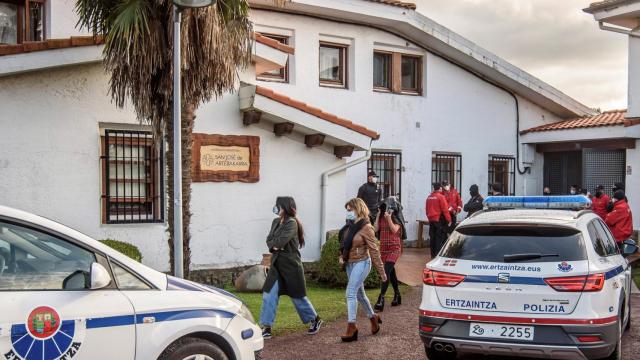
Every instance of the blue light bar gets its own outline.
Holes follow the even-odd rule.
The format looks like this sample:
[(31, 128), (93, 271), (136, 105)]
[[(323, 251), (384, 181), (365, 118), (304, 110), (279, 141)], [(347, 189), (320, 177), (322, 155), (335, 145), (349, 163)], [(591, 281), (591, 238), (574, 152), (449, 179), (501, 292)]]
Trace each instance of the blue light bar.
[(577, 195), (575, 196), (490, 196), (485, 199), (484, 204), (488, 209), (520, 209), (524, 208), (535, 209), (560, 209), (575, 210), (586, 209), (591, 206), (591, 200), (587, 197), (583, 195)]

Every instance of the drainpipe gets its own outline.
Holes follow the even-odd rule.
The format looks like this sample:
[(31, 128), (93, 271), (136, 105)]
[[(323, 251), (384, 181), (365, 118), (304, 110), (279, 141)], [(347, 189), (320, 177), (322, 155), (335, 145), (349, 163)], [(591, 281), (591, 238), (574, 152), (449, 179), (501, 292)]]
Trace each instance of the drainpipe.
[(326, 225), (327, 191), (329, 177), (333, 175), (346, 170), (347, 169), (360, 164), (366, 162), (372, 157), (371, 143), (364, 156), (329, 170), (325, 172), (321, 175), (321, 200), (320, 237), (320, 250), (322, 250), (322, 247), (325, 241), (326, 233), (327, 232)]
[(622, 34), (634, 37), (640, 37), (640, 27), (632, 30), (629, 30), (605, 25), (604, 22), (600, 21), (599, 23), (599, 27), (601, 30), (619, 33)]

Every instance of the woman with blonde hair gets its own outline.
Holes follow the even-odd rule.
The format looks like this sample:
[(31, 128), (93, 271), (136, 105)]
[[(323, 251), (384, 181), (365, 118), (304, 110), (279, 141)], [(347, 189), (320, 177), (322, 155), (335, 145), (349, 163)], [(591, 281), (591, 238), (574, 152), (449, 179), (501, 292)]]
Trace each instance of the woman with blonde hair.
[(348, 279), (346, 294), (348, 317), (347, 332), (340, 338), (345, 342), (357, 341), (358, 331), (356, 324), (358, 302), (362, 305), (371, 323), (371, 331), (374, 336), (379, 332), (382, 321), (379, 315), (375, 314), (364, 288), (364, 282), (371, 270), (372, 261), (383, 282), (387, 280), (377, 242), (374, 229), (369, 220), (370, 213), (364, 201), (357, 197), (348, 201), (345, 205), (347, 212), (346, 216), (347, 224), (339, 233), (341, 254), (339, 260), (340, 264), (346, 268)]

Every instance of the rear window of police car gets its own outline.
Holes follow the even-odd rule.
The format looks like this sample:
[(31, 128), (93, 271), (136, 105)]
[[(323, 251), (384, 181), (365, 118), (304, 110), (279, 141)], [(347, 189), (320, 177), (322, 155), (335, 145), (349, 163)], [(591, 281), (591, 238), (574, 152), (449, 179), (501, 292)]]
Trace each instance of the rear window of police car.
[(440, 256), (454, 259), (493, 262), (505, 262), (505, 256), (520, 254), (540, 254), (545, 256), (537, 258), (518, 260), (518, 262), (541, 262), (578, 261), (587, 259), (585, 247), (579, 230), (565, 227), (531, 226), (533, 225), (509, 226), (484, 225), (458, 228), (450, 237)]

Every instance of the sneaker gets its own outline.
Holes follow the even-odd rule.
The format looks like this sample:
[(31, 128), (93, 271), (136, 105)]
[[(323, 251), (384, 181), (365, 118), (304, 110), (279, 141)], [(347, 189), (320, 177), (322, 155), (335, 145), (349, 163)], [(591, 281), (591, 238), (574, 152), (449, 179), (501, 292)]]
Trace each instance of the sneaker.
[(309, 329), (307, 333), (309, 335), (314, 335), (318, 333), (320, 329), (323, 324), (323, 321), (318, 315), (315, 320), (311, 322), (310, 328)]
[(262, 331), (262, 335), (263, 339), (267, 340), (272, 338), (272, 332), (271, 327), (264, 327)]

